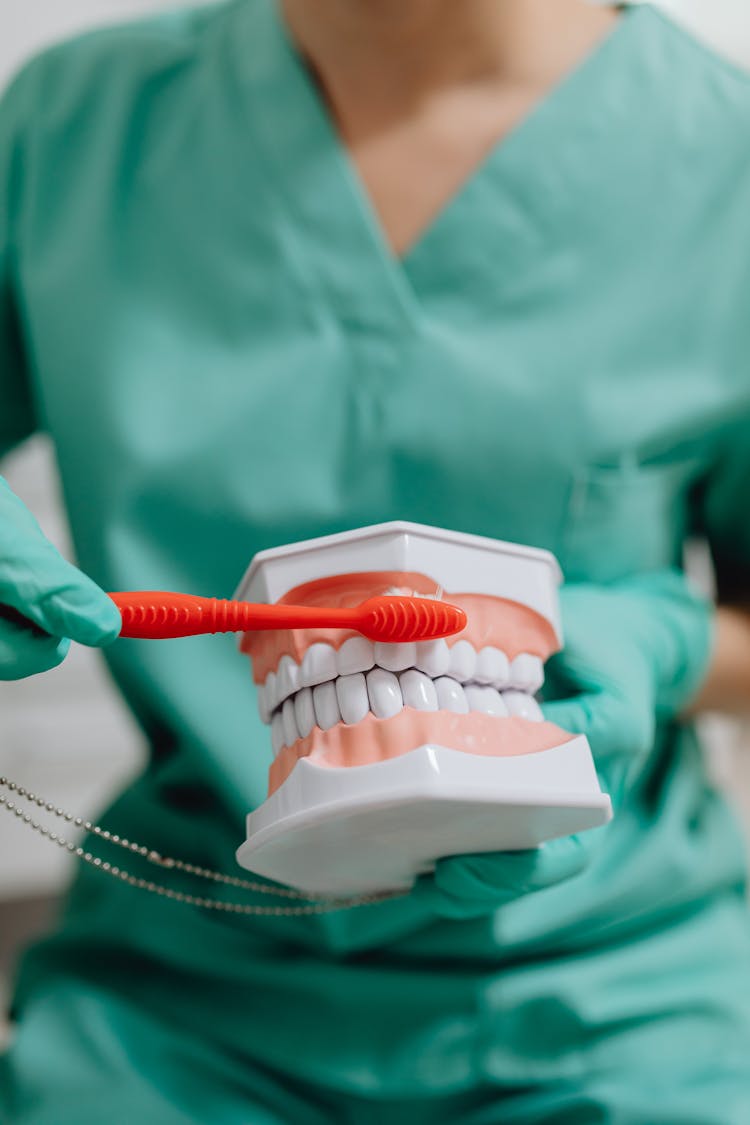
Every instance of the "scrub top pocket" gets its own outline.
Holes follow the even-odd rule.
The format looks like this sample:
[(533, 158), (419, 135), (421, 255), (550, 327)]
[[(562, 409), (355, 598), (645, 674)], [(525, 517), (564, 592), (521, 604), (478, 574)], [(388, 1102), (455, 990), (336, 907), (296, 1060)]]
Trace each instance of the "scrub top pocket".
[(704, 468), (698, 456), (656, 463), (623, 462), (614, 466), (586, 466), (572, 476), (559, 550), (560, 560), (566, 580), (615, 581), (639, 571), (660, 569), (681, 564), (684, 538), (689, 532), (691, 494)]

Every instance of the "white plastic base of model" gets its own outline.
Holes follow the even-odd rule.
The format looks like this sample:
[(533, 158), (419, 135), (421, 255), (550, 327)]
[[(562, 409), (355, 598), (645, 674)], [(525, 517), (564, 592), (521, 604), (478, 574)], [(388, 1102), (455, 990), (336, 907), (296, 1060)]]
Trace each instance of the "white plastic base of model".
[(347, 768), (325, 768), (301, 758), (283, 785), (247, 819), (247, 840), (237, 851), (238, 862), (246, 869), (314, 896), (342, 896), (411, 887), (417, 876), (433, 869), (436, 859), (449, 855), (534, 848), (547, 840), (606, 824), (612, 817), (610, 798), (600, 790), (587, 739), (581, 735), (557, 748), (516, 757), (485, 757), (436, 746), (422, 746), (399, 757), (370, 765)]

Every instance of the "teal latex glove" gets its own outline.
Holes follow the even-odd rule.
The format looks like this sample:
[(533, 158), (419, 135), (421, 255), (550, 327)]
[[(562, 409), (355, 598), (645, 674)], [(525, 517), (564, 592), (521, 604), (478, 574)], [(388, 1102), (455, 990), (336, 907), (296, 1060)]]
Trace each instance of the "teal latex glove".
[[(604, 788), (612, 795), (615, 810), (629, 779), (633, 778), (653, 745), (657, 721), (673, 719), (701, 685), (710, 659), (713, 613), (710, 604), (690, 589), (681, 573), (668, 570), (606, 587), (584, 584), (569, 585), (560, 592), (565, 648), (547, 665), (545, 690), (556, 697), (544, 705), (545, 717), (570, 733), (587, 735)], [(513, 899), (569, 879), (585, 868), (597, 839), (596, 834), (587, 833), (549, 842), (532, 851), (451, 857), (438, 862), (434, 875), (423, 879), (416, 892), (427, 897), (441, 916), (463, 918), (485, 915)]]
[(42, 532), (31, 513), (10, 489), (6, 481), (0, 476), (0, 679), (18, 679), (53, 668), (63, 661), (72, 640), (91, 646), (105, 645), (117, 638), (121, 625), (120, 614), (113, 602), (96, 584), (63, 558)]
[(681, 572), (670, 570), (637, 577), (606, 587), (578, 583), (564, 588), (560, 595), (566, 647), (547, 665), (545, 691), (548, 701), (544, 706), (545, 717), (570, 732), (587, 735), (602, 782), (617, 805), (622, 789), (635, 777), (653, 745), (657, 723), (675, 719), (694, 696), (706, 676), (711, 655), (714, 612), (711, 604), (692, 590)]
[(443, 918), (467, 919), (485, 916), (502, 906), (520, 897), (566, 881), (581, 872), (590, 860), (590, 846), (587, 834), (548, 841), (537, 849), (515, 852), (499, 852), (449, 857), (437, 861), (434, 873), (421, 878), (413, 893), (428, 904), (432, 912)]

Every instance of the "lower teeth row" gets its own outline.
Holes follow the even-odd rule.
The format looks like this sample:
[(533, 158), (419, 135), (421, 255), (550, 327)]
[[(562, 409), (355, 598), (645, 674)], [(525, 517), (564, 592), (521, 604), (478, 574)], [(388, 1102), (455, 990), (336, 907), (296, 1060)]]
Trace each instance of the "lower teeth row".
[(401, 712), (403, 706), (430, 712), (441, 710), (464, 714), (474, 711), (498, 717), (516, 716), (535, 721), (542, 721), (542, 712), (532, 695), (516, 690), (499, 691), (491, 687), (470, 684), (464, 685), (446, 675), (435, 680), (413, 668), (398, 674), (375, 667), (370, 672), (341, 676), (312, 688), (306, 687), (287, 698), (282, 707), (273, 714), (271, 725), (272, 742), (274, 753), (310, 734), (315, 725), (325, 732), (340, 722), (350, 725), (360, 722), (370, 713), (381, 719), (390, 718)]

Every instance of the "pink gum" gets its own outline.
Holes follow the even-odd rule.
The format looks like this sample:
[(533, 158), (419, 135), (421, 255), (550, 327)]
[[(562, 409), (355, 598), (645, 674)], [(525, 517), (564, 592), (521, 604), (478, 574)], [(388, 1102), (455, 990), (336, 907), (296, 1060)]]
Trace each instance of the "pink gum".
[[(545, 660), (559, 648), (551, 623), (527, 606), (491, 595), (442, 592), (442, 599), (463, 608), (468, 618), (467, 627), (460, 633), (446, 639), (449, 646), (466, 639), (476, 650), (489, 645), (502, 649), (511, 659), (523, 651)], [(422, 574), (396, 571), (341, 575), (315, 581), (293, 589), (279, 600), (279, 604), (347, 606), (358, 605), (367, 598), (393, 589), (425, 595), (434, 595), (438, 588), (434, 580)], [(333, 629), (306, 629), (253, 632), (244, 633), (240, 648), (252, 658), (254, 683), (263, 683), (270, 672), (275, 670), (282, 655), (290, 655), (299, 665), (305, 652), (315, 642), (325, 642), (337, 649), (348, 639), (359, 634), (351, 630)]]
[(437, 745), (481, 756), (518, 756), (554, 748), (570, 741), (573, 736), (550, 722), (533, 722), (517, 717), (500, 718), (476, 712), (462, 715), (445, 711), (425, 713), (406, 707), (397, 716), (382, 720), (370, 715), (361, 722), (351, 726), (340, 724), (325, 732), (316, 727), (310, 735), (281, 750), (272, 764), (269, 773), (269, 796), (282, 785), (300, 758), (308, 756), (316, 765), (335, 768), (366, 765), (397, 757), (421, 745)]

